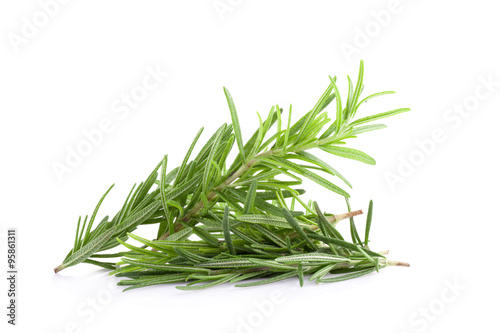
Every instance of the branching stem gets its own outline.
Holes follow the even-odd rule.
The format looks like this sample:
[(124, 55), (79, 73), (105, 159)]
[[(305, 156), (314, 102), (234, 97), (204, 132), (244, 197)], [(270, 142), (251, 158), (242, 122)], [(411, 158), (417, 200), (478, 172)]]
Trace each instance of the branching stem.
[[(268, 150), (257, 155), (250, 159), (218, 186), (213, 189), (216, 190), (222, 190), (226, 186), (231, 184), (240, 177), (248, 170), (258, 163), (260, 158), (269, 157), (269, 156), (278, 155), (283, 153), (283, 149), (276, 149), (274, 150)], [(183, 216), (181, 220), (185, 223), (190, 221), (194, 215), (198, 213), (205, 206), (201, 199), (187, 214)], [(291, 151), (295, 153), (309, 149), (316, 148), (324, 143), (327, 139), (323, 139), (311, 143), (301, 147), (297, 147)], [(335, 216), (339, 218), (336, 221), (362, 214), (362, 211), (357, 211)], [(208, 203), (212, 201), (218, 196), (213, 190), (207, 196)], [(175, 233), (181, 230), (185, 227), (178, 221), (174, 223)], [(335, 134), (333, 138), (328, 138), (329, 142), (333, 142), (343, 132)], [(168, 231), (157, 240), (163, 240), (171, 234)], [(347, 217), (341, 217), (345, 215)]]
[[(261, 157), (271, 156), (278, 151), (269, 150), (254, 157), (244, 164), (236, 171), (231, 175), (223, 182), (218, 186), (213, 189), (216, 190), (222, 190), (226, 186), (232, 183), (258, 162)], [(203, 201), (200, 200), (181, 220), (184, 222), (189, 222), (195, 214), (196, 214), (202, 209), (204, 205)], [(207, 196), (208, 203), (212, 201), (218, 196), (213, 190)], [(179, 222), (175, 222), (175, 232), (178, 232), (185, 227)], [(169, 236), (169, 232), (168, 231), (157, 240), (162, 240)]]
[[(269, 156), (278, 155), (283, 153), (283, 149), (276, 149), (274, 150), (268, 150), (257, 155), (250, 159), (218, 186), (213, 189), (216, 190), (222, 190), (226, 186), (231, 184), (245, 173), (245, 172), (258, 163), (260, 158), (269, 157)], [(201, 199), (187, 214), (183, 216), (181, 220), (185, 223), (190, 221), (194, 215), (198, 213), (205, 206)], [(325, 142), (326, 139), (322, 139), (311, 143), (301, 147), (297, 147), (291, 151), (295, 153), (309, 149), (316, 148)], [(208, 203), (212, 201), (218, 196), (213, 190), (207, 196)], [(178, 221), (174, 223), (175, 233), (181, 230), (185, 227)], [(163, 240), (171, 234), (168, 231), (157, 240)], [(342, 133), (338, 133), (332, 138), (328, 138), (328, 142), (334, 142), (336, 137), (337, 137)], [(362, 214), (362, 211), (361, 213), (346, 217), (340, 218), (340, 220)], [(346, 214), (352, 214), (353, 212)]]

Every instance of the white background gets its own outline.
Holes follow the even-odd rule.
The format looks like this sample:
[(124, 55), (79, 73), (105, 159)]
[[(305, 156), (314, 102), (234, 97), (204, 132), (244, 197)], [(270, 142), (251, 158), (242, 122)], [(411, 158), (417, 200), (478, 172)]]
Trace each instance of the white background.
[[(72, 1), (50, 8), (53, 14), (45, 23), (41, 4), (55, 2), (46, 1), (2, 1), (0, 6), (1, 172), (1, 261), (6, 262), (5, 234), (7, 227), (18, 227), (19, 248), (18, 327), (6, 325), (6, 280), (1, 285), (1, 331), (13, 332), (91, 332), (162, 330), (218, 332), (277, 332), (307, 330), (350, 332), (498, 332), (499, 291), (496, 264), (499, 223), (497, 208), (499, 203), (498, 150), (500, 60), (498, 9), (492, 1), (255, 1)], [(356, 77), (360, 58), (365, 60), (365, 94), (394, 89), (398, 94), (371, 101), (359, 111), (364, 115), (406, 106), (413, 111), (384, 121), (390, 128), (351, 140), (348, 145), (366, 151), (377, 159), (376, 167), (329, 156), (328, 160), (354, 184), (352, 207), (366, 209), (369, 199), (375, 199), (372, 249), (391, 249), (389, 259), (409, 261), (412, 268), (391, 267), (362, 278), (336, 284), (316, 285), (308, 282), (301, 290), (296, 279), (244, 290), (227, 285), (200, 292), (182, 292), (167, 284), (122, 294), (103, 270), (83, 264), (54, 275), (53, 271), (71, 247), (78, 214), (90, 214), (99, 197), (113, 183), (117, 183), (100, 210), (102, 214), (114, 214), (134, 182), (142, 181), (165, 154), (169, 154), (169, 169), (179, 164), (197, 129), (206, 126), (202, 140), (230, 118), (222, 88), (228, 86), (235, 100), (246, 139), (258, 125), (256, 111), (265, 116), (273, 104), (293, 105), (295, 120), (311, 108), (328, 84), (328, 75), (338, 75), (344, 96), (347, 92), (346, 74)], [(68, 147), (74, 149), (85, 140), (84, 131), (95, 130), (104, 119), (112, 121), (112, 128), (77, 165), (59, 179), (52, 165), (65, 162)], [(147, 68), (169, 73), (129, 114), (115, 112), (123, 94), (131, 94), (148, 74)], [(339, 198), (307, 182), (307, 198), (317, 199), (327, 210), (342, 214), (346, 209)], [(154, 238), (154, 229), (144, 228), (136, 232)], [(224, 13), (218, 12), (213, 4), (230, 6)], [(436, 132), (441, 134), (437, 142), (430, 142)], [(362, 231), (364, 218), (357, 220)], [(39, 27), (28, 29), (34, 21)]]

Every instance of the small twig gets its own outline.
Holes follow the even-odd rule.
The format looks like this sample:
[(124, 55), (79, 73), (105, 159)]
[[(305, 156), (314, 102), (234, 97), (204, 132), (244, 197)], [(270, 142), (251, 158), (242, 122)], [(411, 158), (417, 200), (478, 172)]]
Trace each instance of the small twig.
[(328, 216), (325, 218), (331, 223), (333, 223), (338, 222), (342, 220), (364, 214), (362, 210), (357, 210), (355, 211), (354, 211), (338, 215)]
[(410, 267), (410, 264), (405, 262), (397, 261), (385, 260), (386, 265), (391, 266), (395, 266)]
[[(255, 164), (259, 161), (258, 157), (263, 157), (274, 154), (276, 152), (270, 150), (257, 155), (257, 156), (241, 166), (236, 172), (231, 173), (229, 177), (221, 184), (214, 189), (217, 190), (221, 190), (225, 186), (229, 185), (232, 183), (242, 175)], [(198, 213), (204, 206), (204, 202), (200, 200), (181, 220), (185, 223), (190, 221), (194, 215)], [(213, 191), (207, 195), (208, 202), (213, 201), (218, 195)], [(181, 231), (184, 227), (181, 223), (177, 222), (175, 224), (175, 232)], [(162, 240), (168, 237), (171, 233), (167, 232), (157, 240)]]
[[(328, 221), (329, 222), (333, 224), (333, 226), (335, 226), (337, 222), (346, 219), (363, 214), (363, 210), (358, 210), (346, 213), (337, 215), (329, 216), (326, 217)], [(320, 227), (317, 225), (311, 225), (307, 227), (313, 231), (318, 229)], [(294, 232), (288, 235), (291, 239), (296, 237), (299, 235), (298, 234)]]

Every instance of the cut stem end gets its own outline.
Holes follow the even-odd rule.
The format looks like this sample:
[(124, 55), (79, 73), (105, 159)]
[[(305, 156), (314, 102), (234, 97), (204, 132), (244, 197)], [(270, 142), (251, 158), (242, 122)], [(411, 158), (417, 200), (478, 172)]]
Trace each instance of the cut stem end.
[(388, 266), (395, 266), (410, 267), (410, 264), (405, 262), (397, 261), (393, 261), (387, 260), (386, 263)]
[(54, 267), (54, 271), (56, 274), (66, 268), (65, 266), (61, 265), (57, 266), (55, 269)]

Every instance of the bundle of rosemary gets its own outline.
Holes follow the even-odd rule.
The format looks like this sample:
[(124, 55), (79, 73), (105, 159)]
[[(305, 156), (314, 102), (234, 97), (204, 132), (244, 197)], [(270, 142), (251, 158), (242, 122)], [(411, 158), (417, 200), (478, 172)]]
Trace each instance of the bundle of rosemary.
[[(374, 252), (368, 247), (373, 203), (369, 204), (364, 239), (360, 237), (353, 219), (360, 211), (351, 211), (348, 193), (318, 173), (336, 177), (350, 187), (348, 180), (329, 164), (309, 152), (316, 147), (328, 153), (373, 165), (376, 161), (364, 152), (344, 146), (346, 140), (366, 132), (386, 128), (381, 124), (368, 124), (374, 121), (408, 111), (402, 108), (353, 120), (361, 105), (372, 98), (394, 92), (386, 91), (370, 95), (360, 100), (363, 84), (364, 67), (361, 62), (356, 86), (347, 76), (349, 87), (347, 101), (343, 103), (334, 77), (312, 110), (291, 125), (291, 106), (285, 123), (280, 106), (273, 106), (264, 122), (259, 115), (259, 127), (248, 141), (244, 144), (234, 102), (228, 90), (224, 88), (231, 115), (232, 125), (224, 124), (216, 131), (193, 160), (191, 155), (203, 129), (197, 133), (180, 166), (167, 172), (167, 155), (161, 160), (144, 182), (132, 188), (123, 206), (110, 221), (107, 215), (94, 229), (93, 226), (99, 207), (111, 188), (101, 198), (90, 218), (79, 219), (73, 248), (55, 272), (80, 263), (94, 264), (111, 270), (110, 274), (125, 278), (118, 283), (129, 286), (126, 290), (152, 285), (188, 281), (188, 285), (176, 287), (183, 290), (203, 289), (227, 282), (240, 282), (239, 287), (265, 284), (297, 276), (302, 286), (305, 274), (317, 282), (336, 282), (361, 276), (391, 265), (408, 265), (387, 260), (384, 252)], [(295, 187), (301, 184), (304, 176), (346, 199), (348, 212), (340, 215), (324, 213), (315, 202), (305, 202), (301, 197), (305, 191)], [(147, 224), (158, 224), (158, 231), (156, 240), (149, 240), (131, 233), (138, 227)], [(350, 219), (350, 241), (345, 240), (335, 226), (341, 219)], [(239, 153), (232, 164), (227, 164), (227, 158), (235, 142)], [(336, 111), (333, 122), (324, 110), (335, 99)], [(113, 254), (101, 253), (122, 244), (127, 250)], [(137, 247), (126, 242), (130, 237), (143, 245)], [(106, 258), (120, 258), (118, 263), (101, 261)], [(271, 135), (270, 130), (275, 124), (277, 133)], [(259, 277), (264, 279), (241, 282)]]

